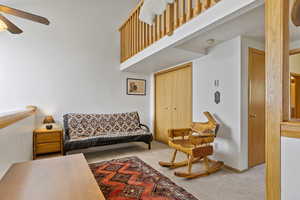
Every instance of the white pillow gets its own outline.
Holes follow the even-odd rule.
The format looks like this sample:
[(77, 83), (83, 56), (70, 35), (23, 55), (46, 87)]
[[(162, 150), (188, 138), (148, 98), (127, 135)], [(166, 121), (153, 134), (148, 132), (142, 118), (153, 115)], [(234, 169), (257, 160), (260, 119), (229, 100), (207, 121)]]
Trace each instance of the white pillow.
[(140, 13), (139, 19), (147, 24), (152, 25), (156, 15), (161, 15), (166, 9), (168, 4), (174, 3), (174, 0), (145, 0)]

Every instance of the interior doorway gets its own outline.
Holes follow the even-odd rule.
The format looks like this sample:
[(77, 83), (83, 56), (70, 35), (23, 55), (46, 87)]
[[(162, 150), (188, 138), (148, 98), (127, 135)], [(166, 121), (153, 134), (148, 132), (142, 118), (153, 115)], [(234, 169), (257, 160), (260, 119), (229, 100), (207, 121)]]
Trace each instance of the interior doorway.
[(248, 76), (249, 83), (249, 94), (248, 117), (248, 168), (253, 167), (265, 163), (265, 110), (265, 64), (265, 52), (255, 49), (249, 48), (249, 78)]
[(291, 101), (290, 105), (291, 109), (291, 118), (294, 119), (300, 119), (300, 74), (295, 73), (291, 73), (291, 84), (290, 88), (291, 92), (290, 93)]
[(294, 120), (299, 120), (300, 118), (300, 49), (295, 49), (290, 52), (290, 109), (291, 119)]

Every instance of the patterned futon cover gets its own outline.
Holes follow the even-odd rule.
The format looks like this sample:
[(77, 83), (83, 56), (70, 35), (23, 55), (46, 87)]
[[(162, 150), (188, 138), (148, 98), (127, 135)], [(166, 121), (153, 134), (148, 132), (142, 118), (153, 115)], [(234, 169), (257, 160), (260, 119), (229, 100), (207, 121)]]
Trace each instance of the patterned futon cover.
[(142, 141), (149, 144), (152, 140), (152, 135), (147, 127), (143, 125), (147, 129), (143, 129), (137, 112), (128, 112), (130, 113), (106, 114), (79, 114), (73, 113), (64, 115), (65, 141), (65, 151), (68, 151), (76, 149), (86, 148), (94, 146), (98, 146), (105, 145), (136, 141)]

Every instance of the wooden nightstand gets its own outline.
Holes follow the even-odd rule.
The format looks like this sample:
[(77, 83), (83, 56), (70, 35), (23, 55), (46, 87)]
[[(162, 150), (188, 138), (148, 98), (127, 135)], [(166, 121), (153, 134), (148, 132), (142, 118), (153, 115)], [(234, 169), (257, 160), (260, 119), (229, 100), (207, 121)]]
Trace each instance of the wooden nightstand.
[(44, 124), (43, 126), (39, 128), (34, 130), (33, 135), (33, 159), (35, 160), (39, 156), (45, 155), (49, 156), (54, 155), (60, 154), (58, 155), (63, 155), (63, 129), (59, 126), (57, 124), (53, 124), (53, 129), (49, 130), (46, 129)]

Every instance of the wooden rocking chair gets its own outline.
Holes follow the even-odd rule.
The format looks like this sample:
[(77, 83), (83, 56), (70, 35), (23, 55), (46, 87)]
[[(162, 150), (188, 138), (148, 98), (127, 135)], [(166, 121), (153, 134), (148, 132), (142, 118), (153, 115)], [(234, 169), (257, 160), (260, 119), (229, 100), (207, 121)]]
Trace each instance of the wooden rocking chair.
[[(213, 143), (218, 131), (219, 126), (213, 117), (208, 111), (203, 114), (208, 118), (208, 122), (204, 123), (193, 123), (191, 128), (185, 129), (173, 129), (169, 130), (169, 146), (175, 149), (172, 157), (171, 162), (159, 162), (160, 165), (164, 167), (172, 168), (172, 169), (188, 165), (188, 172), (175, 172), (175, 175), (179, 177), (194, 178), (203, 176), (207, 176), (220, 170), (224, 166), (223, 162), (211, 160), (207, 157), (213, 154), (213, 147), (211, 144)], [(199, 161), (204, 163), (205, 170), (199, 172), (193, 173), (192, 170), (192, 164)], [(178, 151), (184, 152), (187, 156), (187, 160), (180, 162), (175, 162), (176, 156)]]

